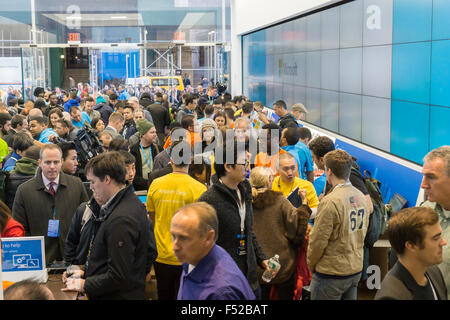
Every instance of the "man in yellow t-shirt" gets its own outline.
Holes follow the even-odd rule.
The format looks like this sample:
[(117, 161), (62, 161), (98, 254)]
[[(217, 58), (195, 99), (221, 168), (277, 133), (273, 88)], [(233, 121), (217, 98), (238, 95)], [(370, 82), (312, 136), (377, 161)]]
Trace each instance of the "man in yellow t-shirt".
[(182, 271), (181, 263), (177, 259), (172, 248), (172, 240), (170, 232), (170, 224), (173, 216), (178, 209), (186, 205), (197, 201), (200, 196), (207, 190), (206, 186), (197, 181), (188, 175), (188, 171), (190, 159), (190, 144), (185, 141), (177, 141), (170, 147), (170, 162), (174, 172), (154, 180), (149, 188), (147, 198), (147, 209), (154, 223), (154, 230), (158, 252), (158, 256), (154, 264), (155, 272), (157, 282), (158, 300), (176, 300), (179, 286), (179, 282)]
[(291, 192), (297, 188), (306, 190), (308, 207), (309, 206), (313, 212), (312, 217), (315, 216), (319, 202), (313, 184), (310, 182), (296, 177), (297, 169), (297, 163), (294, 157), (289, 153), (283, 153), (279, 155), (277, 166), (279, 175), (274, 180), (272, 186), (272, 190), (282, 192), (286, 198)]

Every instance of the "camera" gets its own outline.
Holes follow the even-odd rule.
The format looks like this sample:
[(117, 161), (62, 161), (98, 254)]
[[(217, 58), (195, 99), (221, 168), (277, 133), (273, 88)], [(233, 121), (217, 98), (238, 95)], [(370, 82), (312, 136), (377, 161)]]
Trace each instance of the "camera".
[(96, 134), (88, 125), (84, 125), (83, 128), (78, 131), (75, 139), (74, 140), (78, 155), (78, 160), (82, 168), (84, 168), (89, 160), (103, 152), (103, 147), (98, 139)]

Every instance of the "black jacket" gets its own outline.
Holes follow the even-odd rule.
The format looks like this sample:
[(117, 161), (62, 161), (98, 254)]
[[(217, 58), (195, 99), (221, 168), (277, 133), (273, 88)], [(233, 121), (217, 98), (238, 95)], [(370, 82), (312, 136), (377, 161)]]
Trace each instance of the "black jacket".
[[(135, 163), (136, 171), (135, 177), (133, 183), (134, 186), (136, 191), (143, 190), (147, 190), (149, 186), (148, 183), (148, 177), (143, 177), (142, 166), (142, 159), (140, 149), (140, 140), (138, 143), (131, 146), (130, 149), (130, 153), (135, 157), (136, 161)], [(152, 156), (153, 162), (158, 152), (159, 154), (159, 149), (156, 144), (152, 144), (151, 146)]]
[(268, 259), (262, 250), (253, 232), (253, 216), (251, 186), (247, 180), (240, 183), (238, 187), (246, 205), (245, 229), (247, 249), (247, 255), (243, 256), (238, 255), (239, 240), (237, 237), (240, 232), (240, 217), (237, 202), (237, 195), (233, 194), (232, 191), (219, 181), (215, 174), (212, 178), (213, 185), (200, 197), (198, 201), (205, 201), (215, 208), (219, 222), (219, 234), (216, 243), (227, 251), (237, 264), (246, 277), (252, 289), (255, 290), (259, 287), (259, 282), (256, 271), (257, 265), (261, 266), (262, 261)]
[[(85, 265), (87, 258), (91, 240), (97, 232), (102, 221), (101, 217), (104, 213), (100, 211), (100, 207), (93, 197), (89, 202), (83, 203), (80, 205), (72, 220), (72, 221), (65, 245), (65, 261), (71, 264), (78, 265)], [(150, 272), (151, 267), (157, 255), (156, 242), (153, 233), (153, 226), (151, 220), (147, 218), (149, 231), (151, 235), (149, 238), (148, 256), (146, 271), (146, 273)]]
[[(405, 267), (404, 268), (398, 260), (393, 268), (386, 275), (381, 284), (381, 288), (376, 292), (375, 300), (417, 300), (416, 296), (418, 285)], [(436, 265), (428, 268), (426, 273), (434, 287), (439, 300), (447, 300), (447, 289), (440, 269)]]
[(87, 295), (90, 300), (103, 299), (111, 300), (116, 299), (144, 299), (146, 271), (148, 267), (148, 257), (149, 237), (154, 237), (153, 230), (148, 228), (149, 223), (145, 207), (139, 199), (132, 191), (133, 186), (129, 185), (118, 193), (104, 211), (103, 220), (98, 230), (94, 240), (85, 274), (86, 278), (84, 288)]
[(109, 120), (109, 116), (114, 112), (112, 108), (108, 105), (105, 103), (99, 103), (93, 107), (93, 109), (99, 111), (102, 119), (105, 125), (105, 128), (108, 124)]
[(279, 125), (281, 129), (285, 129), (289, 125), (293, 123), (294, 124), (298, 127), (298, 124), (295, 118), (291, 113), (287, 113), (287, 114), (279, 119), (278, 124)]
[(65, 262), (76, 265), (84, 265), (87, 258), (92, 235), (96, 233), (101, 223), (98, 218), (100, 217), (100, 207), (93, 197), (89, 202), (82, 203), (78, 208), (72, 219), (72, 220), (65, 244), (64, 257)]

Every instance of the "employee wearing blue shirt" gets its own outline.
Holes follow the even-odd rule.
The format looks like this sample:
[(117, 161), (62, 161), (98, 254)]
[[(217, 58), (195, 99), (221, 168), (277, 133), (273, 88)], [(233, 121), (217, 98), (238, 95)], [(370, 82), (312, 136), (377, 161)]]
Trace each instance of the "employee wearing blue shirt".
[(73, 126), (78, 128), (82, 128), (86, 123), (90, 125), (91, 121), (89, 116), (86, 112), (82, 112), (78, 107), (71, 107), (70, 112), (70, 114), (72, 118), (72, 122)]
[(29, 129), (32, 135), (34, 140), (34, 144), (40, 146), (41, 148), (44, 144), (48, 144), (53, 143), (48, 139), (50, 135), (53, 135), (58, 136), (58, 134), (50, 128), (47, 128), (47, 123), (44, 117), (42, 116), (35, 116), (30, 118), (30, 127)]

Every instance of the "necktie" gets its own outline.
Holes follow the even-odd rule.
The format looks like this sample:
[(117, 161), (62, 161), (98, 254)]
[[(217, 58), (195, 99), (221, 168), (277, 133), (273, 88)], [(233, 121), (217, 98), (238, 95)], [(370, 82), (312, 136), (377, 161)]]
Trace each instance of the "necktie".
[(52, 195), (54, 197), (56, 192), (54, 188), (54, 185), (57, 183), (53, 182), (50, 182), (49, 191)]

